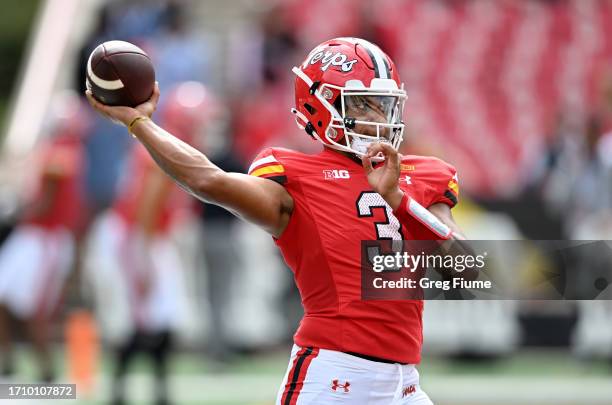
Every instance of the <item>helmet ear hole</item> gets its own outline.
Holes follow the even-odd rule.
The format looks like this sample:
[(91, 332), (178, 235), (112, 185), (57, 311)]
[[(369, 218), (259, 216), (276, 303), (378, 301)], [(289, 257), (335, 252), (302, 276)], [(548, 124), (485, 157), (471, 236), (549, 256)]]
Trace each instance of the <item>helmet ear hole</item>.
[(307, 111), (312, 115), (314, 115), (316, 113), (316, 109), (309, 104), (307, 103), (305, 103), (304, 106)]

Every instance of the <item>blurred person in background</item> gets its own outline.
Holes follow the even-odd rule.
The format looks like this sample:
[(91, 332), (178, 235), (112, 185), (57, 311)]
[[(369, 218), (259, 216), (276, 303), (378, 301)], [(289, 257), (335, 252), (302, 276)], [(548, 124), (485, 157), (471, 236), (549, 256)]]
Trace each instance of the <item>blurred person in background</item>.
[[(601, 84), (598, 104), (587, 122), (585, 132), (580, 138), (573, 150), (576, 159), (579, 163), (574, 166), (572, 190), (567, 206), (566, 221), (567, 231), (571, 239), (584, 240), (610, 240), (612, 236), (612, 71), (608, 69)], [(591, 301), (581, 301), (577, 302), (579, 318), (572, 336), (573, 352), (580, 357), (589, 359), (606, 358), (612, 365), (612, 304), (609, 300), (612, 296), (612, 289), (608, 275), (612, 253), (601, 248), (596, 254), (585, 250), (576, 255), (577, 272), (591, 272), (599, 283), (595, 283), (594, 297), (599, 299)], [(570, 282), (584, 286), (587, 282), (573, 274)], [(586, 287), (593, 288), (593, 283), (589, 283)]]
[[(197, 202), (201, 209), (201, 228), (203, 239), (198, 247), (202, 253), (199, 258), (204, 269), (205, 281), (205, 299), (209, 300), (210, 326), (208, 330), (208, 354), (215, 360), (221, 362), (228, 362), (237, 347), (232, 347), (230, 327), (228, 320), (233, 302), (232, 298), (235, 285), (240, 283), (239, 273), (243, 267), (239, 257), (240, 253), (237, 237), (237, 221), (236, 217), (224, 209), (215, 205)], [(223, 109), (220, 103), (214, 100), (211, 93), (210, 108), (215, 112), (206, 115), (206, 124), (201, 127), (198, 148), (215, 160), (218, 166), (226, 171), (243, 172), (245, 168), (242, 162), (233, 151), (233, 138), (230, 133), (228, 112)]]
[[(187, 301), (184, 263), (176, 246), (170, 238), (171, 231), (178, 224), (190, 220), (195, 215), (191, 198), (180, 190), (155, 164), (141, 144), (132, 150), (126, 175), (111, 209), (94, 224), (89, 246), (88, 277), (95, 293), (97, 315), (106, 339), (115, 345), (115, 361), (113, 403), (120, 404), (126, 401), (125, 379), (129, 367), (136, 355), (142, 352), (148, 355), (154, 364), (156, 404), (169, 403), (167, 381), (170, 354), (176, 331), (180, 326), (186, 311)], [(196, 142), (215, 111), (215, 99), (203, 85), (197, 82), (186, 82), (173, 86), (161, 107), (159, 113), (160, 121), (186, 141)]]
[(530, 166), (527, 189), (535, 190), (548, 215), (562, 223), (562, 239), (577, 239), (602, 238), (612, 234), (611, 214), (612, 204), (612, 160), (609, 154), (612, 135), (612, 75), (608, 71), (598, 88), (598, 97), (593, 106), (581, 114), (569, 109), (559, 111), (556, 115), (550, 138), (536, 162)]
[[(188, 39), (194, 37), (183, 31), (184, 23), (182, 2), (174, 1), (158, 1), (152, 2), (139, 0), (126, 2), (114, 0), (101, 4), (94, 28), (85, 40), (79, 52), (79, 61), (74, 77), (74, 87), (85, 91), (86, 63), (93, 49), (103, 42), (113, 39), (125, 40), (136, 44), (148, 53), (156, 65), (156, 71), (169, 85), (178, 81), (191, 80), (200, 80), (205, 71), (206, 48), (192, 46)], [(106, 209), (113, 203), (122, 168), (134, 143), (132, 139), (124, 136), (123, 132), (113, 124), (97, 116), (86, 143), (86, 163), (85, 168), (86, 194), (91, 211), (88, 222), (93, 221), (98, 214)], [(187, 57), (190, 52), (194, 56)]]
[(556, 127), (551, 142), (540, 160), (536, 169), (532, 171), (531, 187), (539, 192), (539, 196), (547, 211), (561, 221), (563, 228), (563, 235), (558, 236), (568, 239), (576, 239), (575, 234), (577, 228), (591, 215), (606, 211), (612, 207), (610, 203), (612, 196), (606, 182), (607, 170), (598, 149), (603, 133), (601, 118), (592, 114), (585, 122), (581, 122), (574, 117), (560, 114), (558, 118)]
[(83, 202), (82, 179), (84, 160), (84, 138), (90, 123), (90, 112), (83, 108), (83, 101), (76, 93), (67, 91), (57, 96), (53, 105), (47, 131), (47, 136), (37, 148), (34, 160), (31, 165), (33, 180), (32, 189), (24, 204), (18, 224), (0, 250), (0, 353), (2, 357), (2, 373), (7, 375), (12, 373), (14, 366), (11, 339), (12, 328), (7, 323), (9, 314), (24, 322), (28, 337), (34, 348), (39, 372), (38, 378), (42, 381), (49, 382), (56, 378), (49, 345), (52, 332), (51, 321), (61, 300), (65, 281), (75, 265), (76, 239), (81, 236), (85, 209)]
[(196, 81), (211, 85), (208, 81), (211, 76), (211, 60), (216, 53), (213, 41), (208, 40), (204, 33), (195, 31), (189, 20), (190, 13), (189, 2), (181, 0), (168, 0), (166, 4), (158, 26), (149, 44), (150, 46), (149, 54), (155, 66), (156, 79), (162, 87), (167, 87), (179, 82)]
[[(612, 235), (612, 167), (610, 141), (612, 137), (612, 88), (610, 81), (603, 81), (596, 105), (587, 111), (585, 118), (571, 110), (558, 113), (550, 140), (531, 174), (528, 189), (534, 190), (538, 199), (535, 203), (543, 207), (543, 215), (560, 224), (560, 234), (558, 238), (573, 240), (609, 240)], [(594, 285), (593, 280), (605, 279), (610, 258), (603, 249), (594, 254), (590, 249), (576, 250), (565, 253), (575, 270), (567, 275), (567, 285), (593, 289), (593, 301), (577, 301), (575, 306), (553, 302), (547, 306), (562, 314), (568, 314), (567, 328), (571, 331), (568, 335), (574, 353), (583, 358), (595, 358), (600, 357), (612, 359), (612, 313), (609, 301), (610, 287)], [(546, 311), (547, 307), (541, 304), (540, 308), (530, 309), (534, 313), (539, 310)], [(583, 274), (591, 274), (592, 278), (584, 279)]]

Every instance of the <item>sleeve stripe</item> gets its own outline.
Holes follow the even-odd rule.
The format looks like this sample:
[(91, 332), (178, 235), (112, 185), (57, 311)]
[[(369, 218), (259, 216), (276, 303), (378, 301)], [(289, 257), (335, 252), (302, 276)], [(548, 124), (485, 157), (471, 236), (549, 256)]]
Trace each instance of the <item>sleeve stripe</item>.
[(456, 181), (452, 180), (448, 182), (448, 188), (456, 194), (458, 195), (459, 193), (459, 187)]
[(259, 168), (249, 173), (250, 175), (259, 177), (271, 174), (284, 174), (285, 172), (284, 168), (282, 165), (278, 164), (279, 165), (271, 165)]
[(453, 206), (457, 204), (458, 202), (457, 196), (454, 194), (449, 190), (447, 190), (444, 195), (453, 205)]
[(249, 168), (248, 171), (249, 175), (253, 171), (260, 166), (267, 164), (274, 163), (279, 164), (278, 160), (272, 155), (267, 155), (269, 156), (264, 157), (253, 162)]

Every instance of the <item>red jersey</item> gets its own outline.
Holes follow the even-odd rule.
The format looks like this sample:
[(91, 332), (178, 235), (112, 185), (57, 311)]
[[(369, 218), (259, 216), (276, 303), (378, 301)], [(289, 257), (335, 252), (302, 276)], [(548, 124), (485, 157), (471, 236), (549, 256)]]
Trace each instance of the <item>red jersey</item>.
[[(120, 189), (116, 200), (113, 205), (113, 209), (122, 217), (128, 226), (135, 226), (138, 220), (139, 211), (142, 207), (147, 176), (154, 170), (160, 170), (147, 152), (145, 147), (140, 144), (136, 144), (133, 149), (130, 157), (129, 168), (122, 184), (120, 184)], [(178, 186), (171, 184), (168, 188), (168, 192), (163, 198), (157, 214), (154, 231), (158, 234), (164, 234), (169, 231), (174, 221), (191, 208), (190, 199), (189, 195), (181, 191)]]
[[(353, 352), (403, 363), (415, 364), (420, 362), (423, 301), (365, 301), (361, 299), (361, 240), (384, 239), (436, 239), (430, 231), (416, 221), (407, 227), (399, 222), (384, 199), (372, 190), (360, 162), (327, 148), (315, 156), (278, 148), (265, 149), (258, 155), (248, 171), (250, 175), (271, 179), (284, 185), (294, 201), (294, 208), (287, 228), (275, 242), (281, 249), (284, 259), (293, 272), (301, 297), (305, 313), (294, 338), (296, 344), (303, 347), (311, 346), (345, 352)], [(454, 206), (457, 202), (458, 190), (456, 172), (453, 167), (436, 158), (416, 156), (402, 156), (400, 187), (426, 208), (439, 202)]]
[[(31, 202), (50, 198), (48, 208), (42, 213), (35, 212), (30, 209), (24, 213), (24, 222), (47, 229), (63, 227), (76, 232), (81, 224), (81, 217), (84, 205), (81, 187), (84, 161), (82, 143), (80, 137), (70, 134), (57, 134), (40, 146), (39, 153), (40, 172), (36, 180), (35, 189), (30, 199)], [(45, 182), (53, 182), (55, 190), (51, 198), (42, 194), (47, 192), (45, 186)], [(27, 205), (32, 207), (33, 203)]]

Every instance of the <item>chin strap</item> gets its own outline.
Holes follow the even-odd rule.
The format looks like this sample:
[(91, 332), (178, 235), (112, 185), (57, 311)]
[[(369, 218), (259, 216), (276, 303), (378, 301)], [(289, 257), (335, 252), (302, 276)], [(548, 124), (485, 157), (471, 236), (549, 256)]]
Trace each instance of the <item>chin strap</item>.
[(306, 126), (309, 122), (305, 115), (296, 109), (295, 108), (291, 108), (290, 110), (293, 115), (294, 113), (297, 126), (301, 129), (305, 129)]
[(307, 119), (304, 114), (303, 114), (296, 109), (295, 108), (291, 108), (291, 112), (295, 115), (296, 123), (299, 128), (305, 130), (308, 135), (315, 139), (315, 130), (313, 125)]

